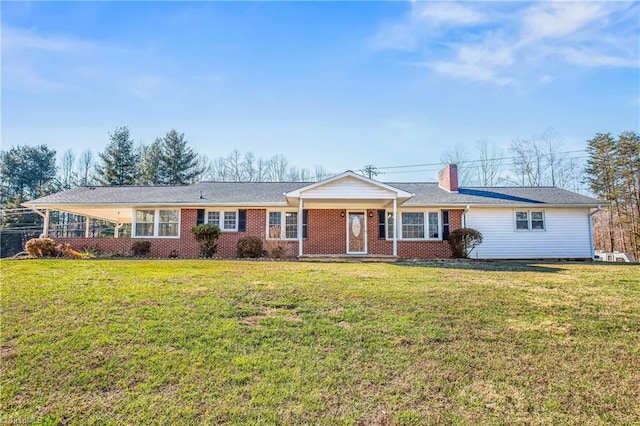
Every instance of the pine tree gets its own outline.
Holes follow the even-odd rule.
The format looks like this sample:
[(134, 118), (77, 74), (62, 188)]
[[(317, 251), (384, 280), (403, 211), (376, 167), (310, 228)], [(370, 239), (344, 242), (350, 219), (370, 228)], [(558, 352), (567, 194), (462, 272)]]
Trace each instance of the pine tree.
[(187, 142), (184, 137), (184, 133), (179, 133), (174, 130), (170, 130), (161, 140), (160, 145), (160, 159), (158, 167), (158, 174), (162, 183), (169, 185), (180, 185), (193, 183), (203, 171), (199, 165), (198, 154), (191, 148), (187, 146)]
[(621, 133), (616, 142), (615, 156), (616, 160), (616, 164), (619, 174), (619, 191), (621, 207), (620, 215), (620, 220), (625, 229), (626, 240), (629, 242), (631, 252), (637, 260), (640, 256), (640, 136), (636, 133), (629, 131)]
[(158, 185), (163, 183), (160, 173), (160, 165), (162, 153), (162, 138), (158, 138), (150, 145), (143, 145), (141, 149), (140, 166), (140, 178), (139, 183), (146, 185)]
[(609, 238), (612, 251), (617, 249), (614, 228), (615, 230), (615, 211), (619, 209), (617, 207), (619, 193), (618, 188), (618, 183), (619, 179), (615, 155), (616, 142), (610, 133), (598, 133), (595, 137), (587, 142), (587, 151), (589, 155), (585, 169), (586, 177), (586, 181), (589, 185), (593, 193), (611, 203), (611, 205), (608, 209), (609, 227)]
[(139, 173), (137, 165), (139, 161), (139, 151), (135, 149), (133, 140), (130, 137), (128, 127), (117, 127), (113, 133), (109, 133), (110, 142), (103, 152), (98, 154), (102, 164), (96, 167), (99, 182), (103, 185), (132, 185), (136, 183), (138, 179)]

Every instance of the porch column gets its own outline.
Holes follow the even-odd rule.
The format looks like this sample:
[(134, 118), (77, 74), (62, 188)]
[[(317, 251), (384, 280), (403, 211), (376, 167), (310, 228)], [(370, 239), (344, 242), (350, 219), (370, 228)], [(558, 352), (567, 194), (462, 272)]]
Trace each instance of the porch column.
[(393, 201), (393, 255), (396, 256), (398, 255), (397, 246), (397, 198), (394, 198)]
[(43, 227), (43, 236), (44, 238), (48, 238), (49, 236), (49, 229), (50, 217), (50, 213), (49, 209), (46, 209), (45, 211)]
[(114, 227), (114, 237), (115, 239), (119, 238), (119, 230), (122, 226), (124, 224), (120, 223), (116, 223)]
[(297, 219), (298, 223), (298, 229), (297, 227), (298, 237), (298, 242), (299, 246), (298, 255), (300, 258), (303, 254), (303, 202), (302, 198), (299, 198), (299, 206)]
[(91, 220), (89, 216), (85, 216), (85, 238), (89, 238), (90, 230), (90, 220)]

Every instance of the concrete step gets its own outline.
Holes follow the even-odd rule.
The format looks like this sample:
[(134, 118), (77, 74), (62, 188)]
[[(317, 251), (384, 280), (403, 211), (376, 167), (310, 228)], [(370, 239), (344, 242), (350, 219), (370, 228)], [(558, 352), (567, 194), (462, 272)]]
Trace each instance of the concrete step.
[(398, 256), (386, 255), (354, 255), (338, 254), (334, 255), (324, 254), (316, 254), (312, 255), (303, 255), (298, 257), (299, 261), (316, 262), (344, 262), (342, 263), (350, 262), (354, 263), (363, 262), (395, 262), (398, 260)]

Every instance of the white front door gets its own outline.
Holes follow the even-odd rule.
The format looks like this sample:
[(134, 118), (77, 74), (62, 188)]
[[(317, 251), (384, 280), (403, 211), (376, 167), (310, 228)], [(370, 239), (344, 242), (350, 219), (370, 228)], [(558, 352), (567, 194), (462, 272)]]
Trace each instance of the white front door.
[(347, 254), (367, 254), (367, 231), (366, 216), (365, 212), (349, 212), (347, 216)]

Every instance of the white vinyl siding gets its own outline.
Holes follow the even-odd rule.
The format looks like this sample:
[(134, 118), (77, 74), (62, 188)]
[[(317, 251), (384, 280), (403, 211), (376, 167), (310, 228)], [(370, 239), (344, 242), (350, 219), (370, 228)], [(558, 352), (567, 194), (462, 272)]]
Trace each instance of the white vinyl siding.
[[(471, 253), (471, 257), (476, 258), (494, 259), (591, 258), (593, 254), (590, 247), (590, 228), (588, 215), (589, 209), (571, 208), (552, 208), (541, 210), (535, 210), (500, 208), (472, 208), (466, 214), (466, 226), (480, 231), (483, 235), (483, 243)], [(518, 230), (514, 224), (514, 218), (517, 212), (529, 211), (527, 220), (535, 219), (537, 215), (532, 216), (530, 212), (542, 212), (544, 232), (525, 232)]]
[(134, 216), (135, 227), (133, 225), (134, 233), (134, 237), (150, 237), (179, 238), (180, 216), (180, 209), (140, 209), (135, 211)]
[(307, 190), (303, 192), (305, 199), (390, 199), (394, 194), (392, 191), (362, 180), (351, 177), (347, 177)]
[(206, 218), (206, 223), (211, 224), (218, 226), (221, 231), (232, 232), (238, 230), (238, 211), (207, 211)]

